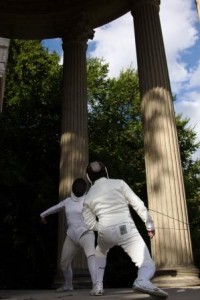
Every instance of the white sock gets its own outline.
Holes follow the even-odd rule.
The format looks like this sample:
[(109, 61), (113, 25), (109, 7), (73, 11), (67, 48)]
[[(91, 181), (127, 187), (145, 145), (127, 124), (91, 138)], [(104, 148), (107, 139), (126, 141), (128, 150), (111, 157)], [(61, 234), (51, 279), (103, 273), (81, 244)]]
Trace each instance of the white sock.
[(96, 268), (95, 259), (95, 255), (92, 255), (87, 258), (88, 266), (91, 278), (93, 285), (96, 283)]
[(106, 256), (105, 258), (103, 257), (97, 257), (95, 258), (96, 266), (96, 283), (102, 285), (103, 287), (103, 279), (105, 270), (106, 262)]
[(67, 270), (63, 271), (64, 279), (65, 279), (65, 283), (64, 285), (68, 288), (73, 288), (72, 282), (73, 274), (71, 267), (71, 265)]
[(138, 274), (137, 279), (140, 280), (149, 280), (147, 281), (151, 280), (151, 279), (153, 276), (155, 272), (155, 265), (153, 264), (145, 264), (147, 265), (142, 265), (138, 270)]

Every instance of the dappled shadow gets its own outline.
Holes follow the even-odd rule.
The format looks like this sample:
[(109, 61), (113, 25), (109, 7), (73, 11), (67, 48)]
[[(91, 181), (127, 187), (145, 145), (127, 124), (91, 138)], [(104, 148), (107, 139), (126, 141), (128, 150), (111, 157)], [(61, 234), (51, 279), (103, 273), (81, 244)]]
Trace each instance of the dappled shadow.
[(162, 185), (161, 185), (160, 181), (163, 175), (166, 174), (169, 176), (173, 176), (171, 166), (171, 162), (173, 161), (177, 162), (177, 154), (174, 152), (179, 151), (178, 147), (176, 131), (176, 127), (171, 97), (170, 93), (166, 90), (162, 88), (156, 88), (147, 92), (144, 96), (142, 102), (143, 119), (144, 131), (144, 136), (145, 154), (147, 166), (147, 171), (149, 173), (148, 166), (152, 167), (153, 169), (157, 169), (157, 175), (156, 179), (153, 183), (152, 190), (153, 188), (154, 192), (159, 191)]
[(159, 267), (168, 266), (188, 265), (192, 264), (192, 253), (189, 234), (189, 226), (187, 216), (187, 209), (184, 188), (177, 133), (173, 105), (170, 92), (161, 87), (157, 87), (145, 93), (142, 100), (142, 106), (144, 130), (145, 159), (146, 167), (149, 208), (155, 222), (156, 230), (157, 234), (152, 244), (153, 248), (153, 254)]

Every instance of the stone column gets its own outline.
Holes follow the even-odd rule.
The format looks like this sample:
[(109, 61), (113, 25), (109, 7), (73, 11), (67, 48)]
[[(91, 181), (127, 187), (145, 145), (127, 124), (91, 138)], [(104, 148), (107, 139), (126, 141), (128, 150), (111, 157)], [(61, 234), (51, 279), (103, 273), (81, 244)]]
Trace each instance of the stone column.
[[(75, 178), (80, 177), (85, 178), (85, 172), (88, 161), (88, 135), (87, 112), (87, 78), (86, 61), (87, 39), (93, 37), (93, 31), (88, 28), (81, 18), (70, 28), (65, 30), (63, 38), (64, 64), (63, 62), (63, 93), (62, 106), (61, 145), (60, 168), (60, 181), (59, 190), (60, 200), (62, 200), (70, 195), (72, 183)], [(78, 276), (88, 274), (88, 267), (87, 267), (85, 254), (81, 250), (73, 261), (74, 281), (75, 282)], [(60, 215), (59, 224), (58, 251), (58, 269), (60, 269), (60, 255), (64, 239), (66, 235), (66, 230), (64, 214)], [(79, 278), (76, 282), (80, 284), (83, 280)]]
[(156, 230), (156, 234), (151, 245), (152, 255), (157, 267), (157, 272), (154, 281), (161, 286), (166, 286), (179, 284), (186, 285), (199, 284), (198, 273), (193, 264), (193, 258), (185, 195), (182, 170), (180, 156), (172, 97), (164, 46), (159, 16), (160, 0), (133, 0), (131, 10), (133, 16), (134, 22), (139, 78), (142, 103), (142, 109), (144, 132), (145, 157), (149, 210), (155, 222)]

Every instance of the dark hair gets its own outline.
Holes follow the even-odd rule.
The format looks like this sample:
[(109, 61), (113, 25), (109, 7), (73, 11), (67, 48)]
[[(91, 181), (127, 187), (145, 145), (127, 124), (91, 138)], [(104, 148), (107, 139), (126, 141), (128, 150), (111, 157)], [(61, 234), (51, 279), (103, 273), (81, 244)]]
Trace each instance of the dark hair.
[(75, 179), (72, 185), (72, 191), (76, 197), (80, 197), (83, 196), (86, 191), (87, 187), (87, 185), (86, 181), (82, 178), (79, 178)]
[(107, 171), (105, 165), (101, 162), (95, 161), (91, 163), (87, 166), (86, 173), (87, 173), (89, 178), (92, 181), (90, 182), (95, 182), (96, 180), (100, 178), (105, 177), (107, 178), (108, 176)]

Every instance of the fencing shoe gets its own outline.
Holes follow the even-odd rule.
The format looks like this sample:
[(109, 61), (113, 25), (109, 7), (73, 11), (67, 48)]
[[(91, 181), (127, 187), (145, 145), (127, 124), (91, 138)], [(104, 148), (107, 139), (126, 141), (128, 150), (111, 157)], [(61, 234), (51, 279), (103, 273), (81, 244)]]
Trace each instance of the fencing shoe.
[(57, 294), (58, 293), (65, 292), (73, 291), (73, 287), (71, 287), (63, 285), (63, 286), (60, 287), (56, 289)]
[(150, 295), (153, 296), (161, 298), (166, 298), (168, 297), (168, 293), (161, 289), (153, 285), (150, 281), (146, 280), (139, 280), (137, 278), (134, 282), (133, 287), (133, 289)]
[(93, 287), (90, 293), (91, 296), (102, 296), (104, 293), (103, 289), (103, 285), (101, 284), (97, 284), (93, 285)]

